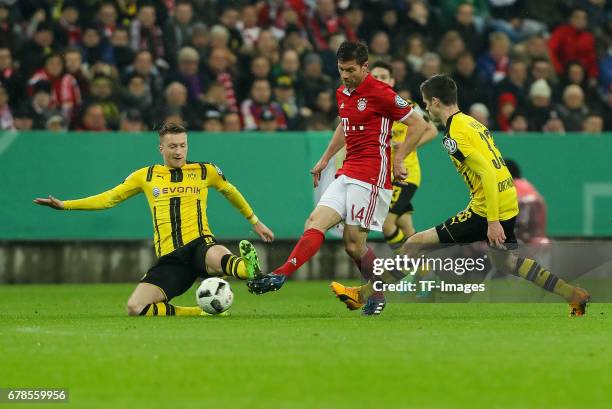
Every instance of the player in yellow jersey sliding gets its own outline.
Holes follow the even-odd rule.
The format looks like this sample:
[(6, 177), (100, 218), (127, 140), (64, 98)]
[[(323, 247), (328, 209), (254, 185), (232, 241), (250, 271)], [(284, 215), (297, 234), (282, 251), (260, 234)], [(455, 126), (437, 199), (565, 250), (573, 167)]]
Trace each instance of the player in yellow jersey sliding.
[(219, 168), (211, 163), (186, 161), (188, 146), (186, 129), (180, 125), (169, 123), (163, 125), (159, 131), (159, 150), (164, 161), (164, 165), (154, 165), (137, 170), (127, 177), (123, 183), (103, 193), (82, 199), (62, 201), (52, 196), (34, 199), (35, 203), (59, 210), (96, 210), (110, 208), (139, 193), (144, 193), (149, 204), (153, 221), (155, 251), (158, 259), (135, 288), (127, 303), (128, 315), (203, 315), (200, 307), (181, 307), (168, 303), (171, 299), (187, 291), (198, 277), (219, 276), (232, 276), (244, 280), (252, 278), (259, 272), (259, 262), (253, 244), (243, 240), (239, 245), (241, 257), (234, 256), (225, 246), (217, 244), (207, 222), (206, 208), (208, 189), (213, 188), (220, 192), (252, 225), (254, 231), (267, 243), (274, 239), (274, 233), (260, 221), (242, 195), (225, 177)]
[[(586, 290), (571, 285), (541, 266), (534, 260), (517, 256), (509, 249), (516, 248), (517, 239), (513, 233), (518, 209), (517, 193), (503, 158), (487, 128), (473, 118), (461, 112), (457, 105), (457, 86), (449, 76), (435, 75), (420, 85), (427, 110), (433, 119), (437, 119), (446, 124), (443, 144), (459, 174), (463, 177), (472, 197), (467, 208), (439, 225), (411, 236), (402, 247), (402, 253), (416, 259), (425, 253), (428, 246), (440, 243), (471, 243), (481, 241), (489, 241), (491, 261), (498, 271), (518, 276), (562, 297), (570, 304), (570, 316), (583, 316), (591, 296)], [(331, 289), (350, 310), (360, 308), (374, 292), (373, 281), (359, 287), (346, 287), (334, 282)], [(393, 283), (403, 278), (405, 274), (396, 270), (381, 274), (380, 279), (383, 283)], [(400, 151), (409, 152), (418, 145), (418, 137), (401, 146)], [(402, 172), (403, 164), (399, 153), (394, 162), (394, 168), (397, 174)]]

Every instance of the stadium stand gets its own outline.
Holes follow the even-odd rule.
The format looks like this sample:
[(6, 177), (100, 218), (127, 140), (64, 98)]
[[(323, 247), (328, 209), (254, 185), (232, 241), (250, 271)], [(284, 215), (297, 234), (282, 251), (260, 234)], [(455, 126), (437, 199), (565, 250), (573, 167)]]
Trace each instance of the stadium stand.
[[(487, 114), (490, 128), (505, 132), (540, 131), (598, 133), (612, 130), (612, 6), (608, 0), (552, 0), (544, 2), (477, 0), (468, 1), (448, 0), (279, 0), (257, 1), (183, 0), (24, 1), (4, 0), (0, 2), (0, 129), (106, 130), (151, 129), (167, 118), (181, 119), (190, 130), (236, 131), (235, 114), (240, 115), (242, 130), (261, 130), (261, 117), (274, 115), (277, 130), (333, 129), (336, 120), (335, 103), (328, 102), (338, 81), (334, 52), (343, 40), (361, 40), (368, 44), (372, 61), (383, 59), (393, 63), (399, 91), (419, 102), (418, 85), (429, 75), (442, 72), (451, 74), (459, 84), (461, 109)], [(127, 109), (139, 126), (125, 126)], [(97, 118), (101, 108), (105, 119)]]

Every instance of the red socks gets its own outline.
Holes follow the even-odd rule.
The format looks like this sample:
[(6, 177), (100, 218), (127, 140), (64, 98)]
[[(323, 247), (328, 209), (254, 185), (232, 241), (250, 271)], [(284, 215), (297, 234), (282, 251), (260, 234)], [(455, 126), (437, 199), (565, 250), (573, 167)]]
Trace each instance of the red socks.
[[(293, 250), (288, 259), (284, 264), (274, 271), (274, 273), (289, 276), (316, 254), (320, 248), (324, 240), (324, 233), (316, 229), (312, 228), (305, 231)], [(376, 256), (373, 250), (368, 247), (366, 253), (359, 259), (353, 259), (360, 271), (363, 277), (367, 281), (374, 281), (375, 277), (373, 273), (374, 263)], [(379, 297), (383, 297), (383, 292), (376, 292), (372, 295)]]
[(306, 230), (294, 248), (287, 261), (280, 267), (273, 272), (276, 274), (281, 274), (287, 276), (289, 276), (301, 266), (314, 256), (320, 248), (325, 238), (324, 233), (316, 229), (313, 228)]
[[(375, 277), (373, 273), (374, 263), (376, 256), (373, 250), (369, 247), (367, 247), (367, 252), (359, 259), (352, 258), (353, 260), (360, 271), (363, 278), (367, 281), (374, 281)], [(372, 295), (378, 297), (383, 297), (383, 292), (376, 292)]]

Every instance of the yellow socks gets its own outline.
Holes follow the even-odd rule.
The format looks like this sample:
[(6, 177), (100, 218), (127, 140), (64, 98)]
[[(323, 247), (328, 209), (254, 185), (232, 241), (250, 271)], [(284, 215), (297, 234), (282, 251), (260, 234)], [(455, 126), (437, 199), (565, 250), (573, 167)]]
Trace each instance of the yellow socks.
[(143, 316), (196, 316), (203, 315), (203, 312), (200, 307), (187, 307), (175, 306), (166, 302), (158, 302), (160, 303), (149, 304), (141, 311), (140, 315)]
[(228, 276), (232, 276), (240, 279), (245, 280), (250, 278), (245, 261), (241, 258), (231, 254), (227, 254), (222, 257), (221, 262), (221, 266), (224, 274)]
[(574, 287), (542, 267), (534, 260), (526, 258), (518, 257), (515, 273), (519, 276), (550, 292), (552, 292), (566, 299), (570, 299), (572, 295)]

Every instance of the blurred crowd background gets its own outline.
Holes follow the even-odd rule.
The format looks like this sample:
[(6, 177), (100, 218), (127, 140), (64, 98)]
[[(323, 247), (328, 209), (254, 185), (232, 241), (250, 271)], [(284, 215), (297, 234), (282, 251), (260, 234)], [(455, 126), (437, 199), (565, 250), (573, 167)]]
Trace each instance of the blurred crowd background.
[(452, 74), (459, 87), (460, 107), (494, 130), (506, 132), (612, 132), (612, 1), (600, 0), (279, 0), (257, 1), (189, 0), (34, 0), (28, 1), (0, 0), (0, 129), (30, 129), (103, 131), (110, 130), (137, 131), (153, 129), (166, 119), (182, 122), (191, 130), (238, 132), (242, 130), (330, 130), (338, 124), (335, 90), (339, 83), (334, 51), (344, 40), (360, 40), (369, 45), (370, 61), (383, 60), (392, 64), (399, 94), (422, 104), (418, 88), (423, 79), (438, 73)]

